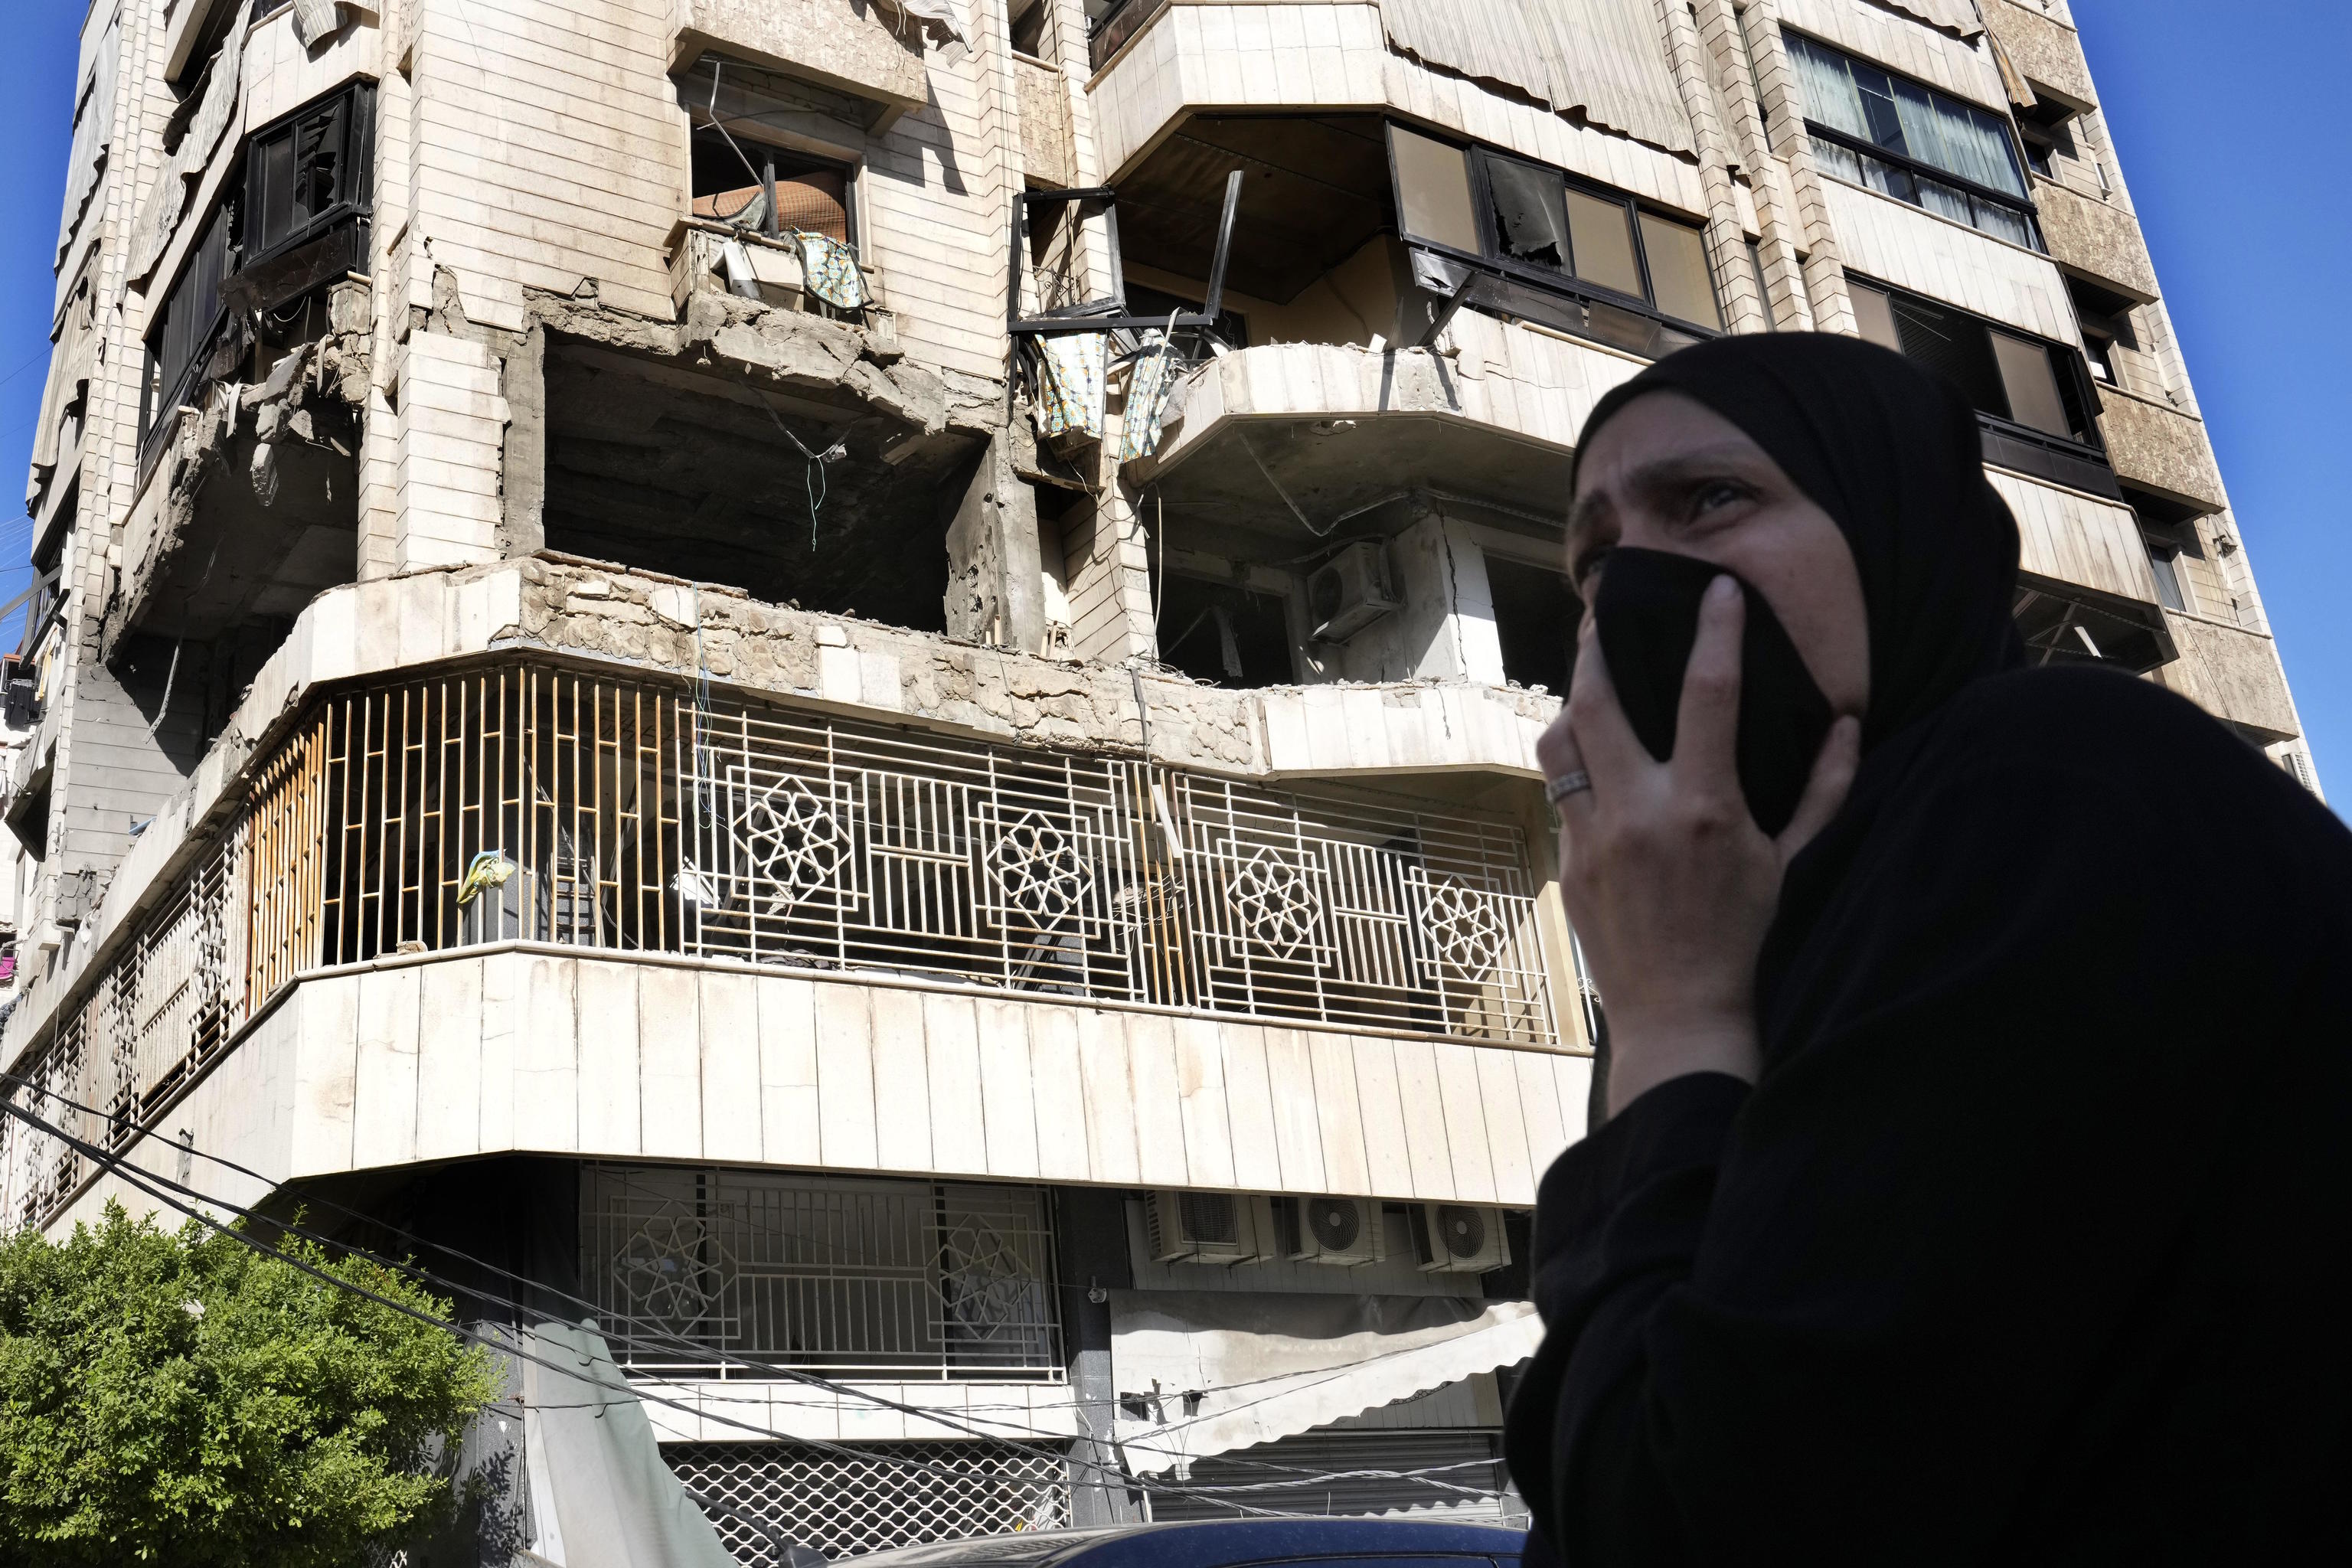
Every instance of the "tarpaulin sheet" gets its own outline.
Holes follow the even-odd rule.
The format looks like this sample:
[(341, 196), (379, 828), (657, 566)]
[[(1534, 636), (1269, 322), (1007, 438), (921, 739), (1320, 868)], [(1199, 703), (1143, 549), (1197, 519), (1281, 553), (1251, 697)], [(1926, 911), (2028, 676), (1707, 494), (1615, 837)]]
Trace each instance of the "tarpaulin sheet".
[(532, 1551), (561, 1568), (736, 1568), (736, 1561), (662, 1458), (645, 1408), (614, 1364), (603, 1337), (590, 1329), (544, 1323), (530, 1331), (530, 1353), (576, 1373), (523, 1362), (526, 1446), (533, 1527)]

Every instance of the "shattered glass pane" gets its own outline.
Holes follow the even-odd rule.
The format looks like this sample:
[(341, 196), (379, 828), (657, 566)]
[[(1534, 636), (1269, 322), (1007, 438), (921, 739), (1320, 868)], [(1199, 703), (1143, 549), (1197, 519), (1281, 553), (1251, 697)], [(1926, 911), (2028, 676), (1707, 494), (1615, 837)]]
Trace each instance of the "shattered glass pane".
[(1570, 247), (1562, 182), (1557, 174), (1500, 158), (1487, 159), (1491, 198), (1503, 250), (1512, 258), (1565, 271), (1569, 267)]

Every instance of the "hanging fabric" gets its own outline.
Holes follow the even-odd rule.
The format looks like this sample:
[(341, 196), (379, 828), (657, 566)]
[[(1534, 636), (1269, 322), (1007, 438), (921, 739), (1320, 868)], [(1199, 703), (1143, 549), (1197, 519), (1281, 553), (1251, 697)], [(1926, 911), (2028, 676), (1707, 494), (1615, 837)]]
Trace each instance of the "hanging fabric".
[(804, 230), (795, 230), (793, 237), (798, 246), (807, 290), (824, 301), (839, 309), (860, 309), (870, 302), (855, 255), (847, 246), (827, 236)]
[(1042, 436), (1075, 435), (1098, 439), (1105, 432), (1106, 335), (1099, 333), (1078, 333), (1041, 339), (1035, 344), (1035, 395), (1031, 413)]
[(307, 49), (339, 30), (342, 24), (341, 6), (337, 0), (294, 0), (293, 28), (298, 41)]
[(1153, 455), (1160, 443), (1162, 428), (1181, 366), (1171, 350), (1169, 335), (1155, 331), (1146, 338), (1147, 347), (1133, 363), (1125, 404), (1118, 458), (1122, 462)]
[(943, 41), (968, 43), (967, 35), (950, 0), (885, 0), (905, 17), (930, 25), (940, 36)]

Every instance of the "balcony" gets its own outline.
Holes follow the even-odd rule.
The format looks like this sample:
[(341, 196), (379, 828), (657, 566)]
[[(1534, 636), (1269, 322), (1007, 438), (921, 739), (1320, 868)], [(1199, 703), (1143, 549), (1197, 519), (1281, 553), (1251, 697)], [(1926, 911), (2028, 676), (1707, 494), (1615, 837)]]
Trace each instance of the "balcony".
[(2301, 732), (2273, 642), (2267, 636), (2202, 617), (2168, 611), (2165, 617), (2182, 657), (2161, 672), (2163, 683), (2195, 701), (2209, 712), (2269, 742), (2290, 740)]
[(2201, 422), (2167, 405), (2109, 387), (2101, 397), (2100, 426), (2109, 458), (2119, 479), (2203, 515), (2220, 511), (2228, 504)]
[(1419, 488), (1542, 518), (1563, 514), (1573, 442), (1585, 416), (1601, 395), (1639, 371), (1639, 363), (1537, 328), (1467, 310), (1456, 314), (1438, 352), (1324, 343), (1278, 343), (1242, 350), (1202, 363), (1181, 385), (1159, 452), (1132, 465), (1130, 478), (1156, 485), (1168, 504), (1304, 538), (1304, 519), (1317, 525), (1356, 515)]
[(2074, 31), (2044, 16), (2038, 7), (2031, 7), (2007, 0), (1988, 0), (1982, 8), (1984, 19), (2018, 69), (2036, 89), (2049, 89), (2079, 110), (2095, 107), (2097, 100)]
[[(110, 932), (16, 1071), (86, 1107), (76, 1126), (90, 1141), (128, 1148), (142, 1121), (217, 1078), (222, 1094), (289, 1094), (268, 1161), (288, 1176), (511, 1149), (954, 1171), (1232, 1186), (1234, 1152), (1198, 1165), (1194, 1097), (1202, 1082), (1270, 1084), (1304, 1066), (1312, 1102), (1326, 1074), (1364, 1054), (1450, 1076), (1464, 1115), (1517, 1086), (1526, 1051), (1555, 1106), (1566, 1103), (1549, 976), (1562, 958), (1539, 921), (1527, 830), (1513, 816), (1356, 788), (1273, 788), (1139, 760), (956, 741), (656, 680), (606, 678), (507, 656), (464, 673), (368, 685), (317, 702), (241, 774), (252, 782), (216, 835)], [(9, 1214), (43, 1224), (84, 1189), (88, 1166), (47, 1139), (12, 1137), (0, 1154)], [(1360, 1160), (1318, 1170), (1310, 1190), (1383, 1190)], [(1517, 1132), (1510, 1170), (1533, 1173), (1529, 1142)]]
[(2135, 216), (2116, 205), (2089, 198), (2063, 184), (2044, 180), (2034, 185), (2042, 230), (2050, 256), (2061, 268), (2091, 279), (2135, 302), (2147, 303), (2158, 298), (2158, 281)]

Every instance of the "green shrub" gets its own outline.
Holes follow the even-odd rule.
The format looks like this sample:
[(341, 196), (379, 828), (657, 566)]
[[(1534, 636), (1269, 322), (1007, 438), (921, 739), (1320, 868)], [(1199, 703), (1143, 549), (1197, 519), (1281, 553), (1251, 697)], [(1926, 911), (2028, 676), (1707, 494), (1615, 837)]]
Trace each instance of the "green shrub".
[[(0, 1564), (161, 1564), (345, 1568), (423, 1525), (448, 1501), (448, 1482), (432, 1472), (433, 1457), (502, 1388), (493, 1356), (446, 1331), (306, 1275), (192, 1220), (174, 1236), (110, 1204), (102, 1223), (55, 1244), (29, 1231), (0, 1243)], [(289, 1237), (280, 1248), (327, 1272), (445, 1321), (451, 1308), (388, 1268), (357, 1257), (331, 1260), (317, 1246)]]

